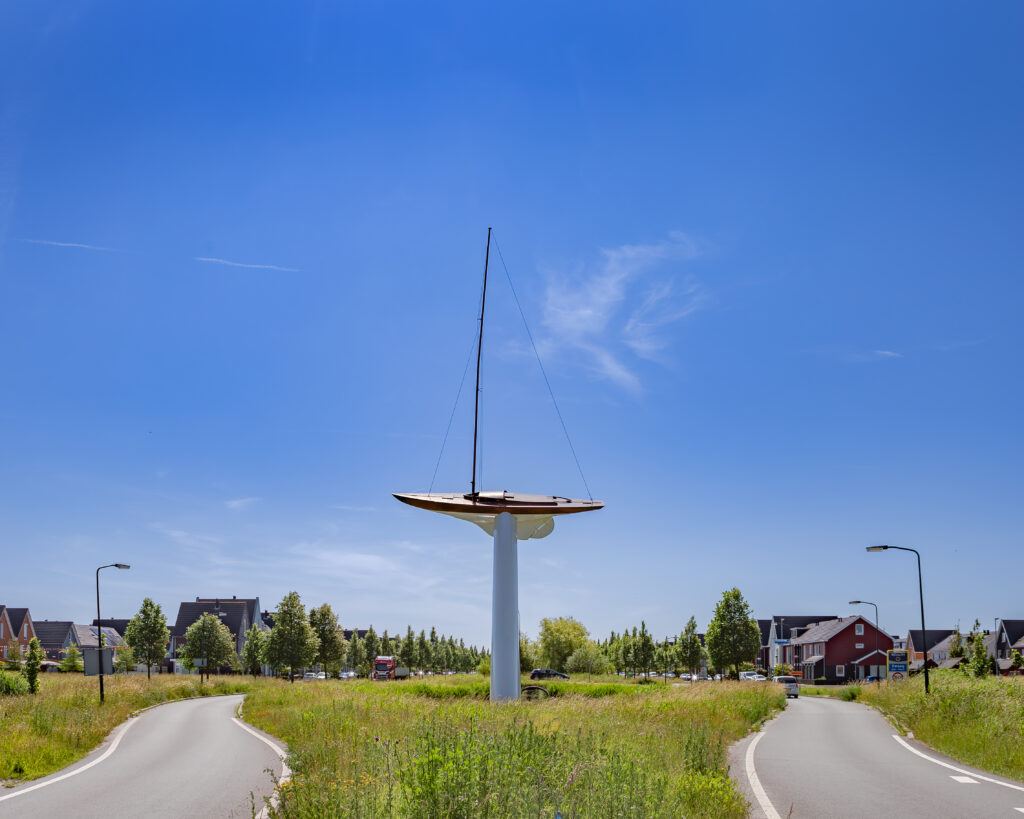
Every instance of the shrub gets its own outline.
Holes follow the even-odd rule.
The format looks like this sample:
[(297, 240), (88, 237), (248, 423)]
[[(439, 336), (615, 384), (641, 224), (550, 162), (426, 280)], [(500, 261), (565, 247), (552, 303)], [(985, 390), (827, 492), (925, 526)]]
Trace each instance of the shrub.
[(21, 673), (15, 672), (11, 672), (0, 669), (0, 696), (20, 695), (29, 693), (29, 683)]

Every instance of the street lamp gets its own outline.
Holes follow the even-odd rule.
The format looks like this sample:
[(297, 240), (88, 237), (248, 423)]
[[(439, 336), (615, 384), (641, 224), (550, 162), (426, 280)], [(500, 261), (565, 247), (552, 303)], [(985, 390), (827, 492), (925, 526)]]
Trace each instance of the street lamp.
[(913, 552), (916, 556), (917, 560), (919, 579), (919, 589), (921, 616), (924, 665), (925, 685), (925, 693), (929, 695), (930, 691), (928, 668), (927, 634), (926, 632), (923, 596), (923, 585), (921, 569), (921, 562), (920, 553), (915, 549), (903, 547), (886, 545), (865, 547), (867, 552), (879, 552), (891, 549)]
[(877, 655), (878, 649), (878, 642), (879, 620), (878, 609), (877, 604), (868, 601), (854, 600), (849, 602), (850, 605), (854, 605), (861, 604), (874, 606), (876, 615), (875, 626), (875, 652)]
[(96, 591), (97, 613), (97, 637), (98, 649), (97, 653), (99, 669), (99, 679), (100, 697), (101, 705), (104, 701), (104, 693), (102, 652), (103, 642), (102, 621), (100, 611), (99, 576), (100, 569), (112, 567), (125, 570), (130, 569), (130, 565), (118, 563), (102, 565), (96, 569)]

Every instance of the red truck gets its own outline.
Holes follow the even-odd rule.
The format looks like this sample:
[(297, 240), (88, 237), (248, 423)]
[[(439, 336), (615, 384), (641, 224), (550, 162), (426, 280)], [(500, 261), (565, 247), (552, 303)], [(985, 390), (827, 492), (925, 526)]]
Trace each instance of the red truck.
[(396, 663), (394, 656), (378, 656), (375, 660), (372, 675), (372, 680), (391, 680), (395, 679)]
[(384, 680), (405, 679), (410, 676), (410, 669), (397, 666), (397, 662), (395, 656), (377, 656), (374, 662), (374, 668), (371, 675), (372, 680)]

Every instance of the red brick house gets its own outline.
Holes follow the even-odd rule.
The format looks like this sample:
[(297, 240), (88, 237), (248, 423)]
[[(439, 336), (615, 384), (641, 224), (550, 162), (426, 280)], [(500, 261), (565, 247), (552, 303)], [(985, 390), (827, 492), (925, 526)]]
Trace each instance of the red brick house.
[(862, 679), (870, 675), (885, 676), (885, 652), (893, 648), (893, 640), (863, 616), (856, 615), (812, 624), (791, 639), (789, 645), (783, 647), (784, 662), (789, 665), (806, 680), (824, 679), (828, 683), (840, 683)]
[(28, 608), (11, 608), (0, 604), (0, 657), (6, 658), (8, 653), (8, 645), (12, 639), (18, 643), (23, 657), (27, 653), (29, 641), (37, 636)]

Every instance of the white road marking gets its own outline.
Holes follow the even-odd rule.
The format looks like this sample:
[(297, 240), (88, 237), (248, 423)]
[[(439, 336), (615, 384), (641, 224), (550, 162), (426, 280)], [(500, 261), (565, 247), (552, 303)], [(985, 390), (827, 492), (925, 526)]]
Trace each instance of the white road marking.
[(950, 778), (960, 783), (967, 784), (978, 784), (977, 780), (969, 776), (965, 776), (951, 775)]
[[(286, 761), (287, 754), (282, 748), (272, 741), (244, 723), (235, 717), (232, 717), (232, 721), (241, 728), (266, 744), (279, 756), (282, 766), (282, 771), (277, 783), (278, 787), (286, 783), (291, 778), (291, 771)], [(257, 819), (267, 819), (269, 812), (268, 806), (264, 805), (263, 809), (257, 815)], [(271, 801), (276, 803), (277, 797), (276, 789)]]
[(93, 767), (108, 758), (116, 749), (130, 727), (134, 724), (135, 720), (129, 720), (116, 729), (116, 736), (107, 750), (101, 755), (92, 761), (74, 770), (62, 775), (23, 789), (17, 790), (9, 794), (0, 797), (0, 802), (31, 792), (56, 783), (77, 775)]
[(771, 803), (757, 775), (754, 764), (754, 751), (757, 744), (764, 735), (763, 731), (756, 734), (747, 749), (745, 757), (745, 769), (753, 792), (759, 804), (767, 819), (782, 819)]
[[(974, 778), (1024, 792), (1024, 786), (1003, 781), (970, 772), (925, 754), (913, 747), (898, 735), (891, 735), (894, 739), (908, 750), (924, 759), (964, 775), (969, 775)], [(1018, 808), (1022, 813), (1024, 813), (1024, 810)]]

